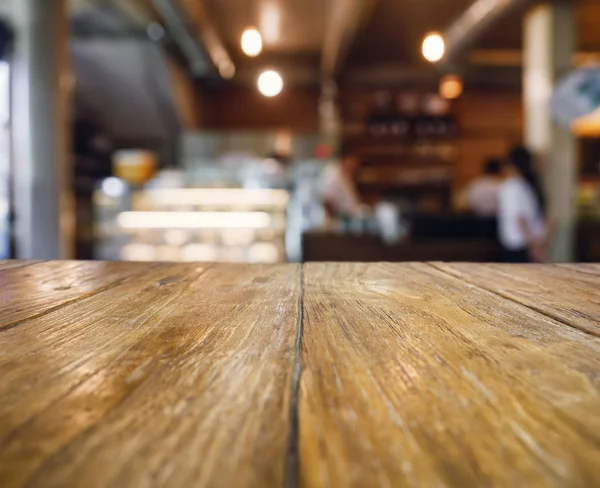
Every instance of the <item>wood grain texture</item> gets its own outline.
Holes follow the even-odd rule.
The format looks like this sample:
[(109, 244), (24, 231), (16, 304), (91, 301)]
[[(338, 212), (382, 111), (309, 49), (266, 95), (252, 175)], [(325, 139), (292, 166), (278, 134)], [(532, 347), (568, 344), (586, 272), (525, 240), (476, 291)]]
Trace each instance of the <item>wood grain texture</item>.
[(573, 264), (567, 263), (569, 264), (556, 264), (555, 266), (561, 268), (559, 269), (566, 268), (585, 273), (600, 275), (600, 264), (588, 263), (583, 263)]
[(156, 265), (101, 262), (68, 261), (25, 262), (11, 261), (12, 266), (0, 270), (0, 329), (10, 327), (23, 320), (40, 315), (69, 303), (104, 290), (135, 274), (140, 273)]
[(301, 485), (305, 487), (330, 486), (348, 487), (493, 486), (600, 486), (600, 339), (424, 264), (311, 264), (305, 265), (302, 356), (304, 370), (301, 378), (299, 414)]
[[(0, 487), (25, 486), (63, 487), (198, 486), (280, 486), (284, 483), (292, 375), (294, 367), (299, 268), (293, 265), (271, 266), (235, 266), (155, 265), (142, 274), (0, 332)], [(13, 293), (8, 303), (16, 308), (21, 301)]]
[(581, 266), (577, 268), (540, 265), (487, 264), (483, 265), (475, 265), (464, 263), (433, 263), (434, 267), (507, 298), (523, 304), (544, 314), (591, 334), (600, 337), (600, 281), (595, 272), (597, 268), (588, 266)]
[(40, 261), (33, 261), (13, 260), (0, 260), (0, 271), (20, 267), (22, 267), (28, 266), (42, 262)]
[(600, 339), (593, 334), (598, 324), (594, 299), (600, 277), (595, 266), (517, 266), (417, 264), (324, 264), (264, 266), (43, 262), (0, 269), (0, 487), (168, 487), (467, 486), (600, 486)]

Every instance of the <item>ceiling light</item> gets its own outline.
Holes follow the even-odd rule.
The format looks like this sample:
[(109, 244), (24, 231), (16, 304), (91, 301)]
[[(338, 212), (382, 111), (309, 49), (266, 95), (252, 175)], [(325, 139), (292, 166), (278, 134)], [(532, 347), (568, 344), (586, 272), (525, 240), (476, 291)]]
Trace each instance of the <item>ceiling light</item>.
[(422, 44), (422, 53), (426, 60), (432, 62), (436, 62), (440, 60), (444, 55), (445, 49), (445, 45), (444, 40), (439, 33), (429, 33), (425, 38)]
[(258, 55), (262, 50), (262, 38), (260, 33), (254, 28), (247, 28), (243, 33), (241, 39), (241, 46), (244, 53), (250, 57), (254, 57)]
[(283, 81), (280, 75), (276, 71), (270, 70), (262, 72), (258, 79), (258, 88), (261, 94), (267, 97), (273, 97), (277, 95), (282, 91), (283, 87)]
[(448, 99), (455, 99), (459, 97), (462, 93), (463, 89), (463, 84), (462, 80), (459, 76), (455, 75), (446, 75), (441, 79), (439, 89), (440, 94), (443, 98)]

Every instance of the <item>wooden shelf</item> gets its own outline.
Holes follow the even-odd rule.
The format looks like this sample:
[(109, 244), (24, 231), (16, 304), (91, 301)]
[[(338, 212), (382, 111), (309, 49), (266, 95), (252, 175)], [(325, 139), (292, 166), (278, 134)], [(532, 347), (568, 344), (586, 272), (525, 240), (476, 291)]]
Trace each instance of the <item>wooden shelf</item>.
[(391, 181), (387, 182), (367, 183), (368, 182), (358, 182), (358, 188), (359, 192), (378, 192), (399, 190), (406, 191), (410, 190), (417, 191), (450, 191), (451, 189), (449, 180), (437, 183), (429, 182), (417, 183), (395, 182)]
[(400, 137), (402, 136), (384, 136), (378, 137), (366, 135), (354, 137), (345, 137), (345, 143), (354, 146), (376, 146), (380, 147), (384, 146), (395, 147), (412, 147), (426, 145), (452, 145), (456, 143), (458, 139), (457, 137), (425, 137), (419, 138), (412, 136)]
[(371, 169), (372, 168), (386, 167), (399, 169), (400, 168), (412, 168), (416, 169), (426, 167), (452, 167), (456, 160), (449, 160), (438, 158), (416, 158), (412, 157), (410, 158), (400, 158), (396, 159), (392, 158), (368, 159), (363, 160), (362, 167)]

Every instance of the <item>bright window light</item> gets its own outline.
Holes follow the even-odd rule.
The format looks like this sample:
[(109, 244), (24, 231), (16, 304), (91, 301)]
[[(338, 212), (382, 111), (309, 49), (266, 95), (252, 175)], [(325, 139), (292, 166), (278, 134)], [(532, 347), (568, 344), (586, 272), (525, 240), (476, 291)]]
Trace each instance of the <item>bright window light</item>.
[(8, 122), (9, 118), (10, 105), (9, 100), (9, 90), (10, 72), (10, 68), (8, 63), (4, 61), (0, 61), (0, 124), (4, 124)]

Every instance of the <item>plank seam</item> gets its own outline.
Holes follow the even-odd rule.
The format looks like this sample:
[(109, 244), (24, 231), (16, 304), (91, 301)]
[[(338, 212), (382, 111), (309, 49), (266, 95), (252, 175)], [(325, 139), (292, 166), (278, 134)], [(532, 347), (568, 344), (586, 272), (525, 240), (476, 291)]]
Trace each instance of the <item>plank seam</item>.
[(115, 280), (103, 286), (57, 305), (49, 308), (25, 318), (12, 322), (0, 325), (0, 332), (10, 330), (19, 326), (31, 320), (34, 320), (44, 316), (80, 301), (90, 298), (117, 286), (129, 280), (136, 278), (148, 270), (142, 270), (140, 271)]
[(286, 461), (286, 467), (285, 488), (296, 488), (299, 484), (300, 465), (299, 454), (299, 400), (300, 382), (303, 370), (302, 353), (303, 327), (304, 291), (304, 265), (300, 263), (299, 286), (297, 306), (297, 328), (296, 333), (294, 367), (291, 390), (289, 417), (289, 430)]
[(600, 332), (589, 330), (568, 322), (551, 312), (536, 307), (534, 304), (526, 303), (515, 297), (487, 287), (474, 283), (466, 278), (457, 274), (454, 274), (447, 270), (436, 265), (436, 263), (428, 262), (426, 264), (439, 272), (456, 279), (462, 280), (470, 285), (485, 291), (494, 295), (508, 300), (531, 310), (555, 321), (589, 335), (600, 338)]

